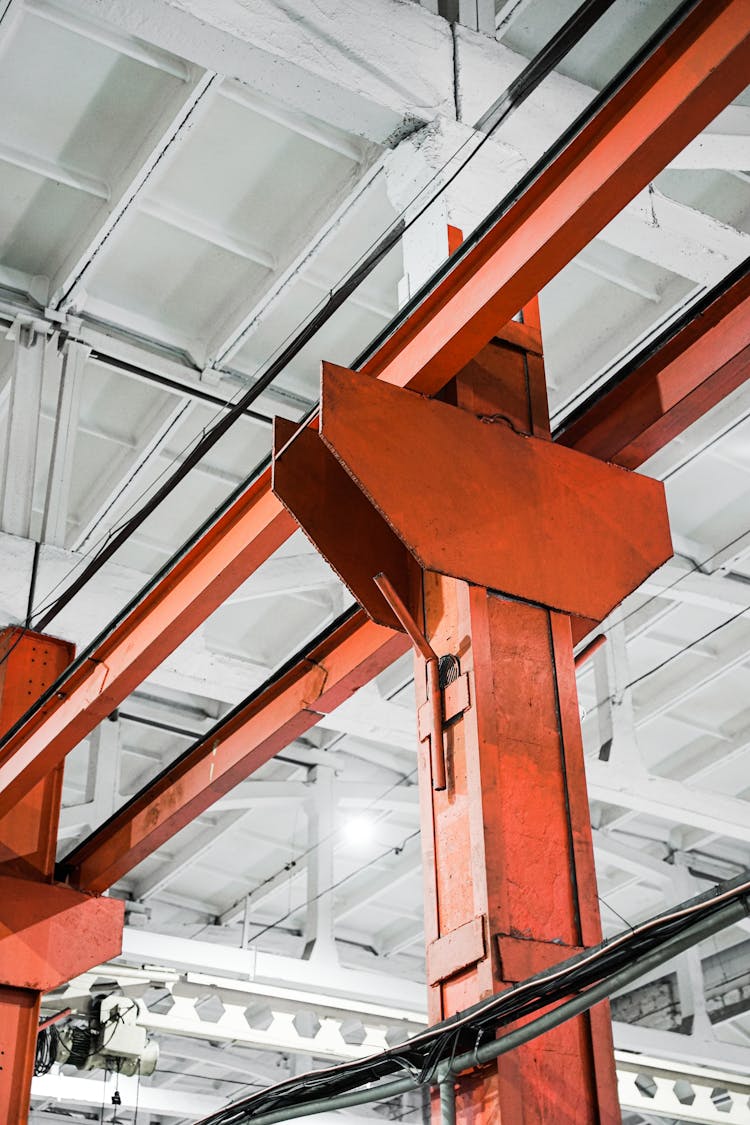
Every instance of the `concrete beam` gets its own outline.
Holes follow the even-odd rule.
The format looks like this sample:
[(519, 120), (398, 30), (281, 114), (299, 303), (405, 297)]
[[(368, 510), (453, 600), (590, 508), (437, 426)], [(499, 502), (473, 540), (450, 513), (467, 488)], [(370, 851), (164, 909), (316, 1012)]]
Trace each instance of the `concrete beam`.
[(119, 32), (137, 37), (211, 71), (238, 79), (268, 100), (281, 102), (299, 113), (383, 145), (391, 142), (416, 123), (453, 110), (453, 67), (451, 31), (447, 23), (416, 4), (404, 4), (396, 0), (382, 0), (375, 6), (367, 0), (351, 0), (339, 5), (278, 4), (268, 0), (246, 0), (241, 4), (216, 4), (209, 0), (72, 0), (68, 6), (74, 15), (105, 22)]
[(219, 1111), (227, 1105), (228, 1097), (202, 1095), (172, 1088), (162, 1089), (152, 1084), (140, 1083), (137, 1077), (129, 1078), (112, 1073), (108, 1075), (94, 1073), (90, 1078), (56, 1072), (32, 1079), (32, 1102), (52, 1103), (63, 1106), (101, 1107), (105, 1102), (109, 1106), (115, 1091), (119, 1088), (122, 1110), (137, 1108), (145, 1113), (156, 1114), (169, 1119), (195, 1119), (196, 1115), (205, 1116)]
[(213, 974), (218, 977), (232, 976), (275, 988), (283, 981), (285, 987), (314, 995), (311, 1002), (330, 1004), (332, 996), (372, 1005), (386, 1006), (409, 1020), (425, 1008), (424, 985), (379, 973), (339, 967), (326, 982), (326, 998), (318, 995), (321, 983), (319, 969), (309, 962), (253, 949), (246, 950), (212, 943), (149, 932), (126, 926), (124, 930), (122, 962), (133, 965), (162, 965), (183, 971)]

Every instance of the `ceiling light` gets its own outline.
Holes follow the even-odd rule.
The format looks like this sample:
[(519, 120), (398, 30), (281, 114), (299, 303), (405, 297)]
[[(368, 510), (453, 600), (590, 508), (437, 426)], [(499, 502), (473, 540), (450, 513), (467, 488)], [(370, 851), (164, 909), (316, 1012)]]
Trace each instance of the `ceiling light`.
[(368, 843), (373, 839), (375, 827), (374, 821), (366, 815), (356, 815), (347, 819), (342, 826), (342, 834), (347, 842), (357, 846), (362, 846)]

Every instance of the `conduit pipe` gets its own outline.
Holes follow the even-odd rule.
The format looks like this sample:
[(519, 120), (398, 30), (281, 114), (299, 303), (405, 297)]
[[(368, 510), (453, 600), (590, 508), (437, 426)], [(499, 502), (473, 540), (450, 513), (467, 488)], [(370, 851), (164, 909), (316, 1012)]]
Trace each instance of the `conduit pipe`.
[(440, 1112), (441, 1125), (455, 1125), (456, 1117), (456, 1093), (454, 1079), (450, 1076), (440, 1084)]
[[(686, 928), (683, 933), (665, 942), (657, 949), (635, 960), (632, 964), (527, 1024), (471, 1051), (455, 1057), (448, 1066), (440, 1068), (428, 1081), (441, 1088), (441, 1117), (450, 1098), (449, 1087), (455, 1092), (452, 1081), (462, 1072), (488, 1063), (587, 1010), (652, 970), (659, 967), (679, 954), (750, 914), (750, 905), (746, 894), (712, 915)], [(235, 1125), (275, 1125), (299, 1118), (387, 1099), (415, 1090), (422, 1084), (413, 1076), (384, 1083), (253, 1117), (237, 1117)]]

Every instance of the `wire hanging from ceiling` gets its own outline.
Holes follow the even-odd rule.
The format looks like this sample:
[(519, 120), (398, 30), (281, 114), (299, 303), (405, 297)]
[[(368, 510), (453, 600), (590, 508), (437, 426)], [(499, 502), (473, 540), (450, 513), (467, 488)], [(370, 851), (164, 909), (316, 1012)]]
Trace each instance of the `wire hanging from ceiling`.
[[(32, 625), (42, 631), (129, 536), (185, 476), (201, 456), (219, 440), (245, 408), (269, 386), (290, 360), (309, 340), (399, 240), (407, 226), (401, 217), (390, 231), (333, 292), (321, 310), (280, 353), (263, 374), (208, 431), (187, 458), (135, 516), (115, 534), (75, 580)], [(642, 64), (693, 9), (699, 0), (684, 0), (550, 148), (456, 250), (352, 364), (359, 367), (418, 305), (433, 288), (486, 234)], [(616, 0), (585, 0), (548, 45), (533, 59), (495, 104), (502, 107), (502, 114), (480, 138), (466, 161), (408, 221), (409, 226), (420, 218), (485, 143), (502, 121), (529, 96), (555, 64)], [(270, 465), (270, 457), (266, 457), (197, 528), (195, 532), (105, 627), (24, 715), (0, 739), (0, 750), (60, 688), (110, 634)], [(544, 56), (546, 69), (540, 68), (539, 57)], [(555, 53), (565, 47), (562, 56)]]
[[(445, 192), (510, 115), (524, 103), (544, 79), (617, 0), (585, 0), (474, 126), (476, 131), (468, 137), (411, 200), (380, 240), (372, 243), (319, 306), (274, 352), (256, 381), (224, 411), (218, 412), (213, 422), (187, 452), (183, 461), (130, 519), (108, 533), (105, 542), (69, 587), (37, 619), (33, 626), (42, 632), (62, 609), (147, 518), (268, 387), (383, 260), (403, 236)], [(637, 55), (579, 117), (550, 150), (554, 155), (578, 133), (594, 112), (627, 77), (646, 54), (693, 8), (698, 0), (684, 0), (680, 8)], [(545, 169), (550, 157), (546, 152), (510, 194), (493, 210), (481, 226), (482, 232), (492, 226), (523, 190)], [(375, 340), (387, 337), (403, 319), (406, 310), (415, 306), (446, 271), (443, 265)], [(468, 146), (470, 152), (412, 215), (408, 213)], [(451, 268), (479, 240), (475, 231), (447, 260)], [(267, 458), (244, 483), (245, 489), (269, 463)], [(375, 350), (372, 342), (362, 356)], [(364, 361), (360, 356), (354, 362), (355, 368)]]

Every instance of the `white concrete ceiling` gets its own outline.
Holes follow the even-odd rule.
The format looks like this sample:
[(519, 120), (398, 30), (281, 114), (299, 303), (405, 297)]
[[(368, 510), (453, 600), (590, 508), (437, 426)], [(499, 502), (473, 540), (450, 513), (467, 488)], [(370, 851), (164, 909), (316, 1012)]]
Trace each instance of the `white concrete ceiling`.
[[(258, 0), (212, 5), (206, 0), (12, 0), (0, 4), (0, 447), (25, 418), (35, 445), (33, 488), (10, 472), (6, 488), (28, 496), (26, 525), (6, 521), (0, 537), (0, 615), (13, 622), (26, 617), (35, 539), (41, 539), (34, 605), (38, 606), (173, 465), (221, 408), (216, 402), (233, 398), (419, 190), (472, 134), (470, 127), (575, 4), (536, 0), (494, 5), (500, 39), (448, 23), (423, 6), (390, 0), (339, 0), (313, 6)], [(611, 933), (704, 886), (685, 867), (718, 879), (750, 861), (747, 764), (750, 747), (750, 503), (750, 395), (744, 387), (643, 468), (666, 481), (677, 557), (612, 616), (609, 645), (580, 678), (604, 924)], [(326, 970), (329, 992), (366, 996), (362, 975), (347, 989), (347, 973), (374, 971), (418, 989), (424, 971), (410, 661), (406, 658), (142, 864), (117, 889), (133, 901), (129, 922), (153, 944), (129, 957), (132, 965), (166, 959), (168, 939), (190, 939), (211, 973), (215, 948), (238, 947), (244, 931), (254, 950), (289, 958), (275, 967), (282, 980), (294, 973), (311, 927), (333, 924), (340, 967)], [(55, 622), (53, 631), (80, 644), (91, 638), (267, 452), (273, 413), (299, 418), (315, 399), (320, 358), (349, 363), (439, 261), (446, 217), (468, 231), (560, 133), (674, 4), (659, 0), (619, 0), (601, 25), (490, 142), (412, 236), (390, 256), (255, 406), (259, 417), (243, 419)], [(541, 294), (550, 398), (557, 420), (676, 313), (747, 257), (750, 237), (750, 108), (745, 97), (729, 108)], [(348, 595), (299, 533), (149, 679), (67, 762), (61, 851), (68, 849), (350, 603)], [(225, 1099), (315, 1054), (316, 1042), (213, 1039), (205, 1020), (185, 1038), (175, 1022), (160, 1031), (164, 1061), (148, 1088)], [(678, 1044), (662, 1026), (648, 1050), (743, 1070), (750, 1017), (735, 1009), (729, 1018)], [(11, 395), (20, 316), (50, 334), (39, 402), (31, 413)], [(62, 415), (54, 334), (60, 325), (95, 351), (82, 357), (78, 396)], [(82, 1104), (62, 1076), (54, 1092), (35, 1095), (37, 1121)], [(64, 424), (72, 440), (60, 487), (49, 488), (53, 435)], [(739, 929), (705, 945), (703, 959), (749, 938)], [(173, 1120), (156, 1097), (145, 1121)], [(612, 736), (609, 762), (597, 757)]]

